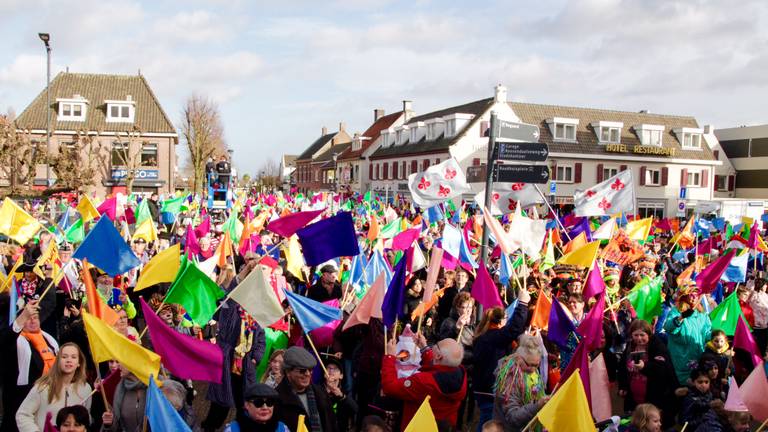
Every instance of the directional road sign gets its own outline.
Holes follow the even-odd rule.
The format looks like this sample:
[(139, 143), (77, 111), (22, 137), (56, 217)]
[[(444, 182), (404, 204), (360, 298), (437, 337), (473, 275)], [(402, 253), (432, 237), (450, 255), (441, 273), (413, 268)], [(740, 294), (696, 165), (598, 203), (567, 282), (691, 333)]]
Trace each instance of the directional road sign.
[(500, 142), (496, 145), (494, 157), (495, 160), (514, 161), (523, 161), (542, 162), (547, 160), (548, 154), (548, 146), (544, 143)]
[(539, 139), (539, 128), (535, 125), (521, 123), (517, 123), (505, 121), (498, 121), (498, 126), (495, 136), (500, 139), (507, 139), (530, 142), (537, 142)]
[(517, 182), (541, 184), (546, 184), (549, 179), (549, 167), (544, 165), (497, 165), (494, 169), (494, 181), (499, 182)]

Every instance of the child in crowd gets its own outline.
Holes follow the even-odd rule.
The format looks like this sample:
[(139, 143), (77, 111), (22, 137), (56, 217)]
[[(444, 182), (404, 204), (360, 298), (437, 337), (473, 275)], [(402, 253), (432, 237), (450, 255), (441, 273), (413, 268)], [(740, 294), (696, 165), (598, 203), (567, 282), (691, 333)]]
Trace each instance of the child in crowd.
[(688, 423), (687, 430), (694, 431), (699, 431), (716, 432), (724, 430), (712, 406), (713, 399), (710, 390), (710, 379), (707, 371), (701, 368), (697, 368), (691, 374), (691, 383), (689, 387), (687, 395), (683, 399), (679, 422), (682, 424)]
[(632, 414), (629, 427), (626, 430), (626, 432), (661, 432), (662, 423), (661, 420), (661, 414), (659, 410), (654, 404), (644, 403), (636, 406), (636, 407)]

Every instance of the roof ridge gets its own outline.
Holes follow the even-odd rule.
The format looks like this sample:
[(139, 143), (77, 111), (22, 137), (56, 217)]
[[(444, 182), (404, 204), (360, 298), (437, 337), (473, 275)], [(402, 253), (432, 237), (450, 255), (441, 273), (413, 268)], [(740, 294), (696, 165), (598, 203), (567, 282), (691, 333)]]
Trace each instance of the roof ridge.
[(515, 101), (507, 101), (508, 105), (516, 104), (523, 105), (540, 107), (574, 109), (595, 112), (607, 112), (623, 114), (628, 114), (644, 116), (645, 115), (650, 116), (669, 117), (689, 119), (695, 119), (695, 117), (675, 114), (663, 114), (651, 112), (642, 112), (612, 109), (595, 108), (574, 106), (562, 105), (546, 104)]
[(163, 117), (168, 124), (170, 128), (178, 134), (178, 131), (165, 112), (165, 111), (159, 101), (151, 87), (143, 75), (139, 74), (138, 76), (143, 84), (144, 84), (153, 100), (159, 109)]

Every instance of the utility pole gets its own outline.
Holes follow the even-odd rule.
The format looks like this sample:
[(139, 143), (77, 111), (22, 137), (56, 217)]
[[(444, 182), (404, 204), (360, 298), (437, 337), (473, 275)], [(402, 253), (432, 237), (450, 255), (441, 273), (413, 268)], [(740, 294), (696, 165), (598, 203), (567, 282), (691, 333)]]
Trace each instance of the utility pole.
[[(38, 35), (45, 45), (47, 57), (47, 74), (46, 97), (46, 112), (47, 116), (46, 133), (46, 149), (47, 153), (46, 158), (49, 158), (51, 153), (50, 141), (51, 131), (50, 129), (51, 125), (50, 88), (51, 51), (50, 40), (50, 33), (39, 33)], [(46, 159), (46, 186), (49, 187), (52, 185), (50, 171), (50, 161)]]

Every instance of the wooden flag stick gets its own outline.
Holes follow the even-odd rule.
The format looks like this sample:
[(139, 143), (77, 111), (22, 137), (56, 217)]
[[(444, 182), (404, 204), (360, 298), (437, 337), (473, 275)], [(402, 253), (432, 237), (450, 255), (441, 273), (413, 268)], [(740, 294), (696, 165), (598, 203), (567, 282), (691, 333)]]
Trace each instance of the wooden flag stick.
[(768, 423), (768, 419), (764, 420), (766, 421), (763, 421), (756, 431), (757, 432), (761, 432), (765, 427)]
[[(426, 311), (421, 311), (423, 312), (419, 317), (419, 319), (417, 325), (417, 332), (415, 333), (420, 334), (421, 332), (421, 328), (424, 317), (424, 316), (426, 313)], [(420, 305), (424, 305), (423, 299), (420, 303)]]
[(315, 346), (310, 336), (306, 331), (305, 335), (312, 349), (316, 356), (321, 367), (324, 372), (324, 376), (326, 377), (328, 376), (328, 372), (324, 364), (321, 359), (320, 355)]

